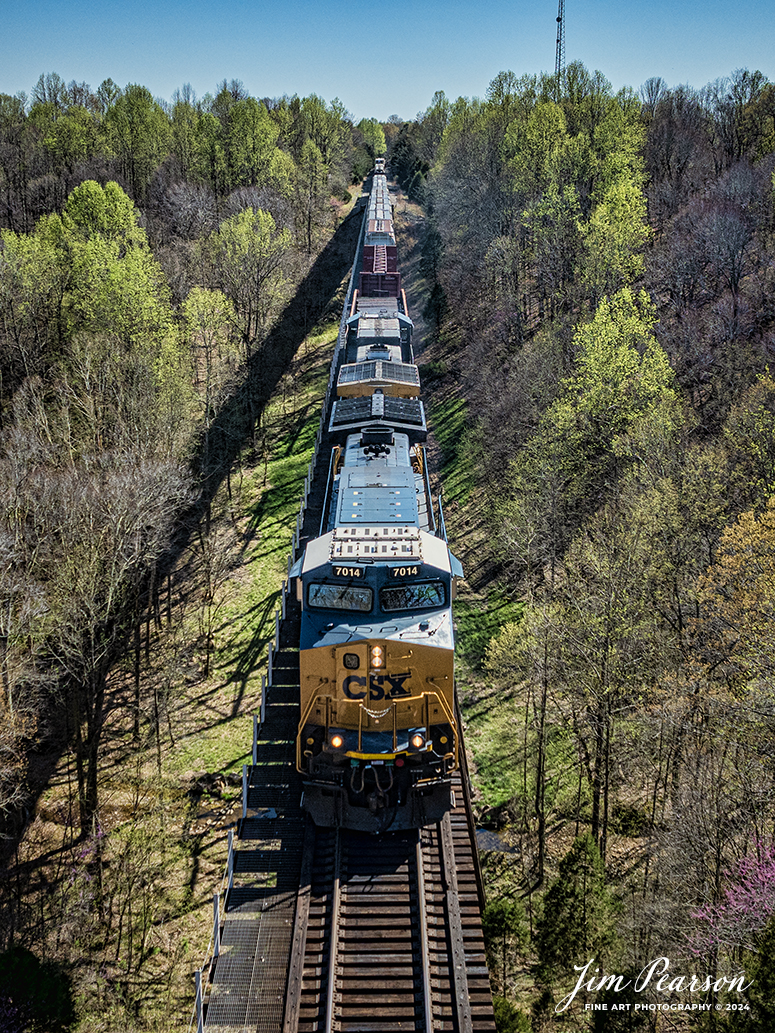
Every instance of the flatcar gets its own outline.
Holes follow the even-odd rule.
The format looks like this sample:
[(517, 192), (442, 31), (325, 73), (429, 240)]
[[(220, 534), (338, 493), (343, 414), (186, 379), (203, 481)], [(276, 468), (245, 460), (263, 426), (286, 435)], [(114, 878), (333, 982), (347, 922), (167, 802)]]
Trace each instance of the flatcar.
[(301, 716), (297, 739), (297, 767), (305, 780), (304, 805), (317, 825), (377, 832), (418, 827), (439, 820), (451, 803), (451, 774), (458, 766), (459, 736), (455, 708), (452, 603), (462, 570), (436, 523), (425, 454), (426, 422), (411, 339), (412, 327), (397, 266), (391, 204), (384, 173), (374, 170), (357, 287), (347, 321), (346, 347), (338, 362), (337, 387), (328, 429), (332, 447), (320, 535), (308, 543), (292, 572), (301, 606), (300, 673)]

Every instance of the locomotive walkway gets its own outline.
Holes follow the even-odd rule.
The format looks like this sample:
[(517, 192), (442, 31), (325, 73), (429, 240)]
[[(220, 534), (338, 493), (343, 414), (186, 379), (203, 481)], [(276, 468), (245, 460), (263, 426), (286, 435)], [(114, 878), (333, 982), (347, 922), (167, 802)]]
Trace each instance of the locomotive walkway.
[[(285, 585), (264, 692), (260, 725), (257, 720), (252, 762), (243, 775), (243, 816), (229, 851), (227, 889), (222, 908), (216, 894), (214, 920), (214, 955), (207, 971), (198, 976), (197, 1029), (233, 1033), (448, 1033), (494, 1033), (495, 1028), (481, 926), (483, 895), (465, 770), (455, 785), (455, 806), (442, 822), (424, 829), (375, 837), (341, 830), (317, 829), (302, 811), (303, 784), (295, 768), (295, 737), (299, 720), (299, 605)], [(294, 560), (319, 533), (330, 449), (323, 429), (303, 512), (294, 541)], [(344, 316), (333, 369), (335, 372), (344, 330)]]

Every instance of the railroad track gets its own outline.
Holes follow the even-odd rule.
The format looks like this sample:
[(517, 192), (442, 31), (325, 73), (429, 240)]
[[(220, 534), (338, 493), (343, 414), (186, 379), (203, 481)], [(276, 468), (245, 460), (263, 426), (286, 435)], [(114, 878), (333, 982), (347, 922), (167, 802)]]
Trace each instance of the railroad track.
[(435, 826), (376, 837), (340, 830), (310, 829), (296, 918), (283, 1033), (442, 1033), (481, 1033), (494, 1030), (489, 982), (481, 932), (479, 895), (473, 856), (465, 865), (470, 830), (462, 803)]

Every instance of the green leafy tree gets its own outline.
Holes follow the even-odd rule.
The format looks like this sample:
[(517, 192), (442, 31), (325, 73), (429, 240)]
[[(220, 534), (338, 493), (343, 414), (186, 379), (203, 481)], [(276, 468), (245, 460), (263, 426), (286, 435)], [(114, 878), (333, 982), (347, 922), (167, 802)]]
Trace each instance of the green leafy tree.
[(227, 194), (228, 182), (227, 160), (221, 123), (211, 112), (204, 111), (196, 123), (194, 138), (195, 156), (195, 167), (199, 176), (207, 183), (217, 197)]
[(226, 141), (227, 163), (230, 187), (261, 184), (269, 180), (279, 131), (263, 104), (258, 103), (254, 98), (249, 97), (236, 103), (229, 109)]
[(386, 153), (386, 144), (385, 133), (383, 127), (374, 117), (370, 119), (362, 119), (358, 124), (357, 128), (362, 135), (373, 159)]
[(119, 160), (121, 169), (129, 185), (132, 196), (139, 201), (144, 199), (148, 185), (155, 170), (168, 155), (172, 141), (172, 131), (168, 117), (146, 88), (131, 83), (114, 101), (108, 109), (104, 119), (104, 129), (109, 147)]
[(290, 234), (285, 230), (277, 231), (273, 217), (267, 212), (247, 208), (222, 223), (219, 229), (202, 242), (200, 252), (207, 266), (212, 285), (223, 292), (230, 300), (233, 306), (236, 330), (243, 344), (245, 359), (250, 356), (261, 339), (278, 304), (285, 298), (286, 282), (284, 262), (291, 245)]
[(551, 313), (570, 310), (574, 303), (578, 288), (576, 284), (583, 257), (583, 243), (580, 202), (575, 188), (569, 185), (559, 192), (553, 184), (523, 215), (526, 230), (525, 253), (534, 271), (536, 287), (542, 310)]
[(539, 196), (549, 184), (552, 155), (555, 151), (564, 147), (568, 139), (564, 113), (560, 107), (550, 101), (537, 103), (524, 122), (514, 120), (507, 131), (504, 142), (505, 149), (515, 154), (510, 163), (515, 179), (515, 190), (528, 198)]
[(557, 879), (551, 884), (544, 897), (542, 914), (537, 924), (535, 941), (540, 978), (545, 982), (570, 975), (575, 965), (585, 965), (592, 959), (602, 967), (612, 956), (616, 946), (615, 927), (619, 903), (606, 885), (603, 863), (592, 835), (587, 832), (576, 838), (570, 850), (560, 863)]
[(512, 897), (503, 897), (498, 900), (488, 902), (482, 915), (482, 926), (490, 968), (493, 969), (500, 965), (501, 983), (504, 995), (506, 991), (509, 947), (525, 947), (527, 939), (524, 910), (520, 902)]
[(502, 996), (494, 995), (493, 1000), (494, 1017), (497, 1033), (531, 1033), (532, 1028), (529, 1018), (506, 998)]
[(55, 248), (65, 272), (67, 288), (62, 303), (62, 320), (65, 339), (71, 339), (78, 332), (94, 333), (105, 332), (133, 343), (146, 345), (172, 332), (172, 313), (167, 285), (160, 267), (151, 253), (145, 233), (138, 225), (138, 214), (132, 202), (116, 183), (110, 183), (103, 187), (88, 180), (72, 191), (62, 214), (45, 217), (39, 221), (34, 234)]
[(594, 300), (605, 294), (612, 294), (633, 282), (643, 269), (643, 248), (649, 238), (649, 231), (646, 219), (646, 199), (639, 187), (630, 180), (622, 179), (610, 187), (591, 215), (586, 232), (587, 255), (585, 273)]
[(173, 104), (171, 116), (172, 142), (172, 148), (179, 161), (184, 176), (189, 177), (195, 172), (196, 150), (196, 140), (197, 128), (201, 115), (194, 102), (193, 91), (187, 86), (181, 91), (177, 91), (173, 97)]
[(298, 164), (298, 206), (303, 228), (303, 232), (307, 253), (312, 254), (318, 230), (323, 221), (328, 194), (328, 168), (318, 147), (310, 138), (303, 145)]
[(73, 171), (77, 165), (96, 154), (100, 146), (99, 127), (93, 113), (82, 106), (75, 106), (70, 108), (53, 123), (44, 143), (52, 155), (57, 172)]
[[(576, 356), (574, 371), (563, 382), (561, 394), (544, 413), (535, 432), (514, 463), (511, 489), (503, 509), (512, 543), (518, 554), (534, 556), (534, 562), (555, 564), (585, 516), (594, 510), (616, 478), (620, 463), (614, 443), (634, 421), (674, 393), (672, 368), (653, 334), (655, 311), (647, 296), (624, 289), (611, 299), (603, 299), (592, 319), (578, 328), (574, 337)], [(536, 500), (535, 506), (523, 500)]]
[(195, 379), (197, 390), (203, 402), (207, 429), (213, 417), (235, 377), (239, 358), (239, 348), (233, 337), (236, 320), (233, 306), (227, 297), (220, 292), (194, 286), (182, 305), (182, 313), (194, 357)]
[(62, 342), (64, 298), (68, 283), (67, 269), (54, 242), (44, 234), (29, 234), (1, 231), (2, 249), (0, 253), (0, 333), (2, 337), (0, 364), (3, 397), (5, 402), (24, 378), (43, 373), (51, 364)]

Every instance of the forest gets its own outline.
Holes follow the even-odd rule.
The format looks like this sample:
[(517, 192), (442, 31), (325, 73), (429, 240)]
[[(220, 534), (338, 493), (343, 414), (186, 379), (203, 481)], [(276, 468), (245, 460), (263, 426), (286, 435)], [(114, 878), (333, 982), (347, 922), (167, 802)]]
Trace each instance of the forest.
[[(487, 649), (480, 676), (463, 696), (486, 820), (506, 830), (511, 852), (486, 857), (496, 885), (487, 910), (501, 1029), (602, 1028), (770, 1029), (775, 1023), (775, 918), (773, 615), (775, 501), (775, 381), (769, 366), (773, 352), (775, 87), (760, 73), (741, 70), (700, 90), (651, 79), (638, 91), (613, 92), (603, 75), (569, 64), (564, 80), (500, 73), (482, 101), (436, 95), (426, 111), (388, 136), (392, 170), (430, 218), (425, 259), (435, 284), (427, 306), (439, 339), (430, 364), (437, 392), (457, 380), (465, 407), (460, 436), (446, 445), (445, 466), (458, 485), (455, 505), (485, 510), (485, 543), (491, 543), (511, 608)], [(748, 991), (724, 997), (722, 981), (702, 999), (714, 1002), (709, 1014), (572, 1014), (558, 1006), (587, 962), (632, 981), (656, 957), (669, 958), (674, 971), (712, 973), (712, 982), (745, 972)], [(587, 1001), (637, 1001), (639, 996), (600, 995), (590, 980), (580, 994)], [(677, 982), (651, 1002), (686, 1001)]]
[[(313, 330), (321, 314), (313, 274), (344, 227), (355, 189), (381, 152), (410, 205), (423, 208), (428, 343), (421, 359), (438, 436), (453, 550), (488, 556), (458, 615), (464, 664), (461, 692), (483, 824), (497, 831), (506, 849), (483, 855), (489, 889), (486, 928), (500, 1033), (571, 1029), (770, 1029), (775, 1023), (775, 762), (772, 628), (775, 540), (775, 382), (768, 365), (775, 338), (775, 83), (744, 69), (699, 89), (655, 80), (615, 93), (603, 75), (573, 62), (561, 78), (498, 73), (482, 99), (435, 97), (413, 121), (354, 121), (337, 100), (250, 97), (236, 80), (199, 99), (185, 86), (167, 104), (139, 85), (92, 87), (43, 74), (30, 95), (0, 96), (0, 809), (6, 862), (0, 917), (0, 1030), (166, 1030), (180, 1023), (179, 973), (192, 963), (158, 931), (192, 904), (163, 885), (161, 870), (194, 847), (169, 829), (185, 825), (180, 780), (162, 778), (162, 740), (171, 739), (180, 686), (218, 665), (214, 594), (228, 574), (214, 560), (212, 486), (226, 476), (230, 500), (248, 465), (265, 463), (264, 385), (279, 383), (285, 355), (274, 333), (291, 299), (305, 298), (293, 339)], [(17, 835), (35, 814), (34, 773), (53, 746), (69, 757), (68, 807), (53, 892), (29, 893)], [(195, 634), (149, 677), (146, 666), (172, 595), (168, 558), (183, 537), (194, 542), (203, 596)], [(587, 962), (631, 982), (650, 961), (666, 956), (676, 974), (711, 974), (716, 990), (628, 995), (581, 988), (571, 1009), (561, 1006)], [(138, 757), (134, 820), (107, 827), (104, 773), (119, 746)], [(586, 1013), (584, 1001), (734, 1003), (733, 1011)], [(2, 990), (24, 976), (47, 988), (25, 1011)], [(477, 650), (466, 648), (469, 618), (481, 606), (491, 631)], [(112, 725), (118, 668), (128, 722), (120, 742)], [(744, 971), (746, 991), (724, 991)], [(142, 799), (158, 821), (138, 820)]]
[[(358, 230), (348, 213), (385, 137), (373, 119), (355, 125), (341, 104), (314, 96), (257, 100), (235, 79), (199, 101), (186, 86), (166, 105), (140, 85), (66, 83), (54, 73), (41, 76), (31, 95), (0, 96), (0, 666), (0, 855), (0, 1027), (6, 1032), (73, 1028), (172, 1028), (187, 1020), (193, 989), (186, 937), (201, 938), (188, 930), (169, 945), (169, 917), (185, 920), (204, 860), (188, 787), (193, 776), (167, 771), (164, 752), (186, 737), (183, 686), (203, 684), (222, 661), (220, 627), (231, 563), (211, 522), (214, 496), (225, 477), (231, 509), (254, 487), (245, 468), (262, 467), (266, 486), (272, 423), (266, 403), (351, 262)], [(196, 608), (178, 605), (172, 570), (187, 549)], [(222, 759), (195, 758), (195, 771), (220, 774)], [(249, 696), (259, 658), (254, 659), (236, 691)], [(261, 621), (255, 620), (243, 654), (263, 643)], [(110, 776), (120, 757), (131, 759), (118, 787)], [(288, 541), (295, 512), (278, 521)], [(211, 896), (217, 877), (208, 871), (202, 880)], [(18, 985), (28, 986), (31, 1000), (18, 1003)], [(38, 794), (64, 780), (45, 801)], [(146, 999), (166, 1001), (154, 1011)]]

